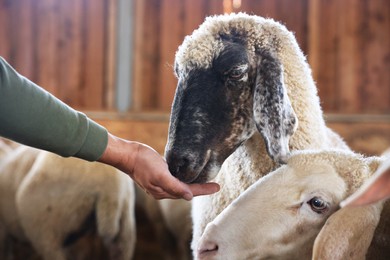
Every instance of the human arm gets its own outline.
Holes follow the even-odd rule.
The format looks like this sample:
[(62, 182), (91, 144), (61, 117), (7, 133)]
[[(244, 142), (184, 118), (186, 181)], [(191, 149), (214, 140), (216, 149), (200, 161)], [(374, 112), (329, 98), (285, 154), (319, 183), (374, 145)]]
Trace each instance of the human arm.
[(0, 56), (0, 135), (26, 145), (53, 152), (65, 157), (73, 156), (90, 161), (99, 161), (115, 167), (128, 174), (142, 187), (157, 199), (166, 198), (182, 198), (191, 199), (193, 195), (209, 194), (218, 191), (218, 184), (202, 184), (186, 185), (173, 177), (168, 170), (167, 164), (158, 153), (151, 148), (143, 144), (122, 139), (109, 134), (106, 129), (95, 122), (82, 113), (73, 109), (49, 93), (18, 73), (4, 60)]
[(0, 57), (0, 136), (13, 140), (17, 142), (37, 148), (53, 152), (65, 157), (73, 156), (92, 161), (97, 160), (102, 154), (107, 144), (107, 131), (101, 126), (91, 120), (84, 114), (71, 108), (45, 90), (35, 84), (15, 71), (5, 60)]

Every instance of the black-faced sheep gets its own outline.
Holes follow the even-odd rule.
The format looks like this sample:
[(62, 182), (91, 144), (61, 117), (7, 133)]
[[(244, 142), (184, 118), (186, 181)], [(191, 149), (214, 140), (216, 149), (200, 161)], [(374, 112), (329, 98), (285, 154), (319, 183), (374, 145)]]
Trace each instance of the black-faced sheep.
[(211, 221), (241, 193), (257, 180), (275, 168), (276, 164), (284, 162), (290, 150), (334, 148), (349, 149), (342, 140), (325, 125), (316, 87), (309, 66), (292, 33), (279, 23), (272, 20), (240, 13), (236, 14), (209, 17), (192, 35), (186, 37), (176, 54), (175, 63), (175, 72), (178, 78), (178, 84), (172, 108), (167, 146), (165, 154), (171, 173), (184, 182), (205, 182), (212, 179), (221, 185), (221, 190), (216, 194), (194, 198), (192, 213), (194, 225), (192, 247), (197, 249), (197, 242), (207, 223)]
[[(2, 165), (0, 169), (0, 221), (6, 228), (7, 233), (20, 240), (29, 241), (40, 255), (45, 259), (79, 259), (77, 255), (69, 255), (69, 249), (72, 244), (82, 233), (84, 225), (89, 219), (96, 227), (97, 236), (102, 239), (107, 249), (110, 259), (131, 259), (134, 250), (136, 238), (135, 227), (134, 204), (135, 200), (134, 185), (130, 177), (109, 166), (97, 162), (93, 163), (74, 158), (64, 158), (51, 153), (24, 146), (16, 149)], [(86, 252), (76, 252), (81, 254)]]
[[(288, 161), (287, 165), (282, 166), (261, 179), (250, 187), (235, 200), (211, 222), (207, 226), (199, 242), (199, 247), (196, 253), (196, 258), (201, 260), (234, 259), (359, 259), (367, 257), (369, 259), (388, 259), (390, 252), (390, 229), (377, 230), (376, 237), (381, 238), (382, 248), (374, 257), (371, 252), (367, 255), (367, 243), (360, 243), (365, 240), (371, 241), (373, 232), (376, 226), (371, 223), (379, 223), (378, 214), (372, 214), (370, 219), (364, 214), (365, 221), (357, 222), (353, 215), (338, 224), (365, 231), (357, 236), (348, 237), (351, 230), (345, 234), (341, 226), (329, 234), (333, 241), (333, 248), (324, 250), (315, 246), (313, 256), (313, 245), (316, 238), (329, 216), (339, 209), (339, 203), (351, 194), (369, 178), (376, 170), (383, 159), (376, 157), (365, 157), (349, 152), (328, 150), (326, 151), (303, 151), (295, 152)], [(379, 203), (370, 207), (372, 212), (381, 211), (383, 202)], [(358, 216), (368, 208), (360, 208), (350, 212)], [(381, 221), (389, 221), (390, 215), (382, 216)], [(345, 247), (349, 247), (348, 253), (344, 250), (339, 249)], [(372, 247), (378, 246), (374, 243)]]

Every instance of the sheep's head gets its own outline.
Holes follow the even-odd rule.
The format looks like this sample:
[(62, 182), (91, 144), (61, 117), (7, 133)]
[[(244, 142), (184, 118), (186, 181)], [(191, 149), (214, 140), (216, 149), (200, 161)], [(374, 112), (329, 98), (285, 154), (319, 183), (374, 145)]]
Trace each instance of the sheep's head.
[(310, 259), (314, 240), (329, 216), (338, 209), (338, 204), (375, 171), (379, 163), (379, 158), (366, 158), (349, 152), (333, 151), (301, 151), (293, 153), (287, 164), (282, 166), (264, 177), (251, 186), (243, 193), (207, 226), (199, 242), (199, 249), (196, 253), (196, 257), (201, 259)]
[[(205, 182), (215, 177), (225, 159), (258, 130), (264, 138), (269, 156), (278, 163), (284, 163), (289, 152), (289, 138), (295, 130), (297, 125), (297, 120), (287, 95), (283, 77), (283, 67), (277, 56), (276, 52), (279, 42), (276, 40), (258, 47), (250, 38), (251, 27), (262, 27), (251, 16), (238, 18), (236, 24), (229, 20), (223, 21), (217, 27), (221, 29), (214, 32), (209, 28), (214, 22), (208, 21), (190, 36), (186, 38), (176, 55), (175, 66), (175, 71), (178, 78), (178, 83), (171, 113), (168, 141), (166, 148), (166, 157), (171, 173), (184, 182)], [(272, 38), (272, 34), (264, 37)]]

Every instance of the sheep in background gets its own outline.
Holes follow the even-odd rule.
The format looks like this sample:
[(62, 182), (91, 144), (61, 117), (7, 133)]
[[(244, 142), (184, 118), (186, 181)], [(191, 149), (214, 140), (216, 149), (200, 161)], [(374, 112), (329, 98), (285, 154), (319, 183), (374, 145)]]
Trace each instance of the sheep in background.
[(179, 80), (172, 108), (167, 145), (165, 154), (171, 173), (181, 180), (188, 183), (214, 181), (221, 184), (221, 190), (213, 195), (194, 198), (192, 212), (193, 224), (193, 234), (192, 249), (196, 250), (198, 240), (207, 224), (214, 218), (249, 186), (275, 168), (277, 164), (285, 161), (290, 150), (337, 148), (350, 150), (339, 136), (326, 127), (315, 85), (309, 66), (292, 33), (279, 23), (272, 20), (240, 13), (210, 17), (191, 35), (186, 37), (176, 54), (175, 63), (175, 73)]
[(184, 200), (176, 200), (167, 199), (158, 201), (165, 225), (173, 236), (175, 240), (175, 244), (177, 253), (177, 257), (172, 259), (188, 260), (192, 259), (191, 254), (190, 246), (192, 231), (191, 208), (191, 202)]
[(147, 218), (152, 226), (155, 233), (157, 242), (162, 249), (163, 254), (159, 257), (162, 259), (169, 260), (174, 260), (178, 259), (182, 260), (191, 259), (191, 255), (190, 244), (192, 231), (191, 208), (191, 202), (184, 200), (171, 200), (173, 199), (155, 200), (152, 196), (148, 195), (140, 188), (136, 185), (136, 205), (146, 214)]
[[(256, 182), (237, 198), (218, 216), (208, 224), (200, 240), (196, 258), (204, 260), (231, 259), (311, 259), (313, 253), (313, 259), (358, 259), (365, 258), (367, 251), (366, 243), (360, 242), (367, 239), (371, 242), (373, 231), (376, 226), (371, 224), (379, 222), (378, 214), (372, 214), (370, 219), (365, 218), (362, 222), (356, 222), (353, 215), (348, 218), (344, 218), (340, 225), (345, 225), (353, 229), (363, 230), (368, 233), (343, 239), (349, 234), (344, 234), (342, 227), (326, 233), (332, 238), (333, 245), (325, 250), (315, 247), (313, 252), (313, 242), (330, 215), (339, 209), (339, 203), (351, 194), (373, 174), (382, 160), (377, 157), (365, 157), (349, 152), (333, 150), (326, 151), (302, 151), (294, 152), (287, 163)], [(367, 254), (367, 259), (390, 259), (390, 228), (375, 231), (375, 235), (384, 239), (382, 248), (373, 258), (371, 253)], [(373, 213), (382, 211), (383, 202), (369, 207)], [(354, 213), (358, 215), (368, 208), (358, 208)], [(381, 222), (390, 220), (390, 215), (382, 216)], [(349, 247), (348, 254), (341, 250), (344, 246)]]
[[(128, 176), (112, 167), (96, 162), (92, 163), (75, 158), (64, 158), (54, 154), (22, 146), (23, 152), (13, 153), (9, 163), (4, 163), (0, 170), (0, 191), (7, 193), (8, 199), (0, 195), (0, 213), (7, 229), (7, 233), (21, 240), (28, 240), (44, 259), (83, 259), (84, 252), (77, 252), (77, 255), (69, 255), (73, 244), (90, 226), (96, 226), (97, 236), (101, 238), (107, 248), (110, 259), (131, 259), (136, 241), (134, 207), (135, 194), (133, 181)], [(29, 155), (33, 159), (31, 164), (23, 163)], [(12, 185), (12, 190), (3, 189)], [(18, 179), (17, 183), (13, 179)]]
[(6, 255), (13, 255), (9, 248), (6, 247), (9, 241), (9, 234), (16, 238), (21, 238), (21, 240), (26, 240), (25, 238), (23, 229), (20, 224), (15, 200), (17, 191), (26, 174), (29, 172), (39, 153), (39, 150), (24, 146), (20, 146), (10, 150), (2, 159), (0, 163), (0, 239), (0, 259), (7, 259)]

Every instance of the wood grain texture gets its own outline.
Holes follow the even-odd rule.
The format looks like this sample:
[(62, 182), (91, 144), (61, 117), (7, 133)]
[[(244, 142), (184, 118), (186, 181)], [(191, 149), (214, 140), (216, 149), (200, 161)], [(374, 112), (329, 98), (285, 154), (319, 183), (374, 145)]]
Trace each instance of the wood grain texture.
[[(390, 114), (390, 1), (384, 0), (271, 0), (241, 0), (241, 6), (234, 8), (232, 0), (134, 0), (134, 54), (133, 69), (132, 96), (133, 111), (160, 111), (169, 112), (177, 83), (173, 73), (173, 65), (175, 52), (185, 37), (198, 27), (208, 15), (222, 14), (225, 10), (223, 3), (231, 1), (230, 10), (237, 12), (242, 11), (252, 14), (273, 18), (285, 24), (289, 30), (293, 31), (312, 68), (324, 111), (328, 113), (371, 114)], [(0, 0), (0, 55), (4, 57), (20, 72), (72, 106), (85, 110), (111, 110), (115, 108), (115, 85), (116, 8), (117, 0), (71, 0), (67, 1), (47, 0)]]
[(87, 110), (101, 110), (113, 108), (114, 87), (115, 81), (113, 73), (115, 63), (114, 56), (116, 23), (115, 25), (116, 12), (115, 5), (117, 0), (69, 0), (65, 1), (51, 0), (0, 0), (0, 54), (20, 73), (44, 88), (68, 104), (74, 107)]
[[(385, 0), (348, 0), (344, 1), (332, 0), (301, 0), (297, 1), (281, 0), (259, 0), (255, 1), (241, 0), (241, 7), (234, 9), (231, 4), (229, 10), (237, 12), (242, 11), (252, 14), (273, 18), (285, 24), (289, 30), (293, 31), (301, 48), (307, 56), (313, 70), (313, 75), (317, 83), (324, 111), (334, 113), (373, 113), (385, 114), (390, 112), (390, 47), (389, 37), (390, 25), (390, 2)], [(157, 79), (156, 84), (148, 89), (151, 97), (155, 97), (153, 93), (159, 93), (155, 104), (148, 104), (146, 107), (169, 112), (170, 102), (173, 98), (174, 88), (176, 83), (171, 66), (175, 51), (182, 41), (185, 35), (189, 34), (197, 27), (196, 22), (200, 24), (205, 16), (223, 13), (223, 1), (172, 1), (166, 0), (161, 2), (161, 6), (152, 6), (148, 0), (143, 3), (145, 10), (159, 14), (158, 18), (148, 17), (152, 23), (157, 19), (161, 21), (159, 35), (154, 39), (149, 38), (141, 39), (137, 38), (141, 52), (143, 44), (151, 44), (149, 40), (154, 40), (160, 48), (153, 50), (150, 54), (160, 58), (153, 61), (158, 63), (157, 71), (149, 76)], [(142, 103), (139, 110), (142, 110)]]

